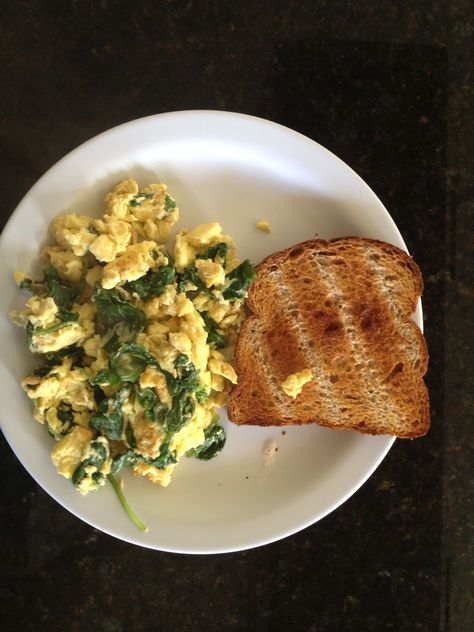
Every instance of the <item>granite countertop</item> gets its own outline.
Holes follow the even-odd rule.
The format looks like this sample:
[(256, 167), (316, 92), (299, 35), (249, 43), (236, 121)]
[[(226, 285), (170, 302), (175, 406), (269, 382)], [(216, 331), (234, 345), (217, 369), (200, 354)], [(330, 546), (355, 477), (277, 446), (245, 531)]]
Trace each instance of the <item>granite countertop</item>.
[(168, 554), (138, 548), (100, 533), (66, 512), (35, 484), (1, 437), (1, 521), (0, 601), (4, 630), (134, 631), (227, 630), (377, 631), (461, 631), (474, 629), (472, 516), (473, 492), (472, 463), (473, 360), (471, 326), (473, 320), (472, 251), (473, 201), (473, 18), (471, 2), (309, 0), (235, 3), (184, 0), (132, 3), (103, 0), (21, 0), (3, 3), (0, 45), (2, 56), (1, 143), (2, 225), (34, 182), (68, 151), (100, 132), (137, 117), (180, 109), (221, 109), (252, 114), (284, 124), (320, 142), (354, 168), (387, 206), (425, 276), (425, 328), (431, 359), (427, 380), (431, 395), (432, 428), (426, 439), (397, 442), (369, 481), (339, 509), (320, 522), (285, 540), (252, 551), (207, 557)]

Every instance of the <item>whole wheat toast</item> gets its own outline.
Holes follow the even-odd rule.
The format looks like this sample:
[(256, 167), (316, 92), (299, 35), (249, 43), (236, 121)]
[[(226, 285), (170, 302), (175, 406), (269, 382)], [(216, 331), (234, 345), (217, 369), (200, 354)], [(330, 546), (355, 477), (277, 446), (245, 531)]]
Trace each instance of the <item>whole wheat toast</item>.
[[(242, 325), (236, 352), (238, 382), (228, 401), (228, 417), (236, 424), (279, 425), (316, 423), (334, 428), (347, 428), (370, 434), (387, 434), (405, 438), (423, 436), (429, 428), (429, 400), (423, 377), (427, 370), (428, 354), (423, 335), (411, 318), (423, 288), (422, 274), (413, 259), (402, 250), (385, 242), (355, 237), (346, 237), (329, 241), (315, 240), (307, 241), (267, 257), (257, 267), (257, 277), (250, 289), (247, 304), (251, 313)], [(315, 377), (303, 387), (301, 392), (294, 400), (283, 391), (281, 384), (289, 374), (309, 368)]]

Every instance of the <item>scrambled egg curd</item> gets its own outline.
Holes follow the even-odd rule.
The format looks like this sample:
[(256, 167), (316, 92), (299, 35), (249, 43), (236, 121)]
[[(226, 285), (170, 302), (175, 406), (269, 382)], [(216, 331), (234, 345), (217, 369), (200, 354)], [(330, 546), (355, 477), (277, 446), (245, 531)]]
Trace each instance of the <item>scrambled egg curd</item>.
[(71, 480), (82, 495), (97, 489), (124, 467), (163, 486), (169, 485), (173, 469), (183, 455), (208, 460), (224, 447), (226, 433), (218, 423), (217, 409), (225, 404), (228, 392), (237, 379), (232, 360), (243, 313), (243, 302), (256, 273), (250, 262), (237, 260), (234, 243), (216, 222), (177, 232), (171, 252), (164, 246), (180, 212), (164, 184), (152, 184), (141, 190), (134, 180), (124, 180), (105, 197), (106, 209), (102, 219), (73, 214), (56, 217), (50, 228), (56, 244), (43, 249), (42, 256), (46, 264), (41, 281), (18, 272), (14, 275), (17, 285), (31, 294), (23, 311), (11, 315), (14, 321), (25, 328), (29, 350), (42, 357), (42, 364), (22, 380), (22, 386), (34, 404), (34, 416), (56, 440), (51, 458), (59, 474)]
[(305, 369), (305, 370), (291, 374), (281, 383), (282, 390), (289, 396), (294, 399), (300, 394), (302, 390), (304, 385), (313, 379), (313, 372), (309, 369)]

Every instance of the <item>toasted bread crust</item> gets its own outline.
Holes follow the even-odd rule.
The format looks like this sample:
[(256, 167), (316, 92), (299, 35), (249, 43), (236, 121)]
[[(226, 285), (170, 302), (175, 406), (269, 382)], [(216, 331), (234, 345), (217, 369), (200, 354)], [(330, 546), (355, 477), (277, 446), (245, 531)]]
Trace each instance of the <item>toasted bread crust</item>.
[[(385, 242), (357, 237), (348, 237), (330, 240), (310, 240), (269, 256), (257, 266), (257, 278), (250, 290), (247, 303), (251, 313), (242, 326), (236, 353), (238, 383), (228, 399), (229, 418), (236, 424), (277, 425), (316, 423), (333, 428), (348, 428), (371, 434), (388, 434), (406, 438), (422, 436), (429, 429), (429, 400), (423, 378), (428, 366), (428, 354), (423, 335), (411, 318), (423, 288), (422, 274), (413, 259), (402, 250)], [(316, 378), (304, 386), (300, 395), (294, 401), (281, 390), (281, 383), (289, 374), (311, 368)]]

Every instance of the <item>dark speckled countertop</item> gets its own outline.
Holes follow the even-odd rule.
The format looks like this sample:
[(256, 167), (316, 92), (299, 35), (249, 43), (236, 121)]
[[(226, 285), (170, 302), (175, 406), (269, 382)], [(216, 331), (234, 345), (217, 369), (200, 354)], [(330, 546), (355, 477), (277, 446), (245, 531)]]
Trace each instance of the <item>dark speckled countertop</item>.
[(44, 171), (75, 146), (110, 127), (141, 116), (180, 109), (223, 109), (257, 115), (289, 126), (320, 142), (348, 163), (367, 181), (391, 212), (425, 277), (425, 325), (431, 360), (428, 382), (431, 393), (432, 429), (426, 438), (414, 442), (398, 441), (377, 471), (355, 496), (324, 520), (285, 540), (252, 551), (207, 557), (166, 554), (137, 548), (96, 531), (66, 512), (35, 484), (1, 438), (1, 526), (0, 595), (2, 630), (140, 631), (225, 630), (333, 632), (354, 631), (466, 631), (474, 629), (473, 464), (472, 234), (473, 220), (473, 4), (467, 1), (309, 0), (244, 2), (183, 0), (128, 2), (101, 0), (6, 0), (2, 5), (0, 48), (2, 63), (1, 134), (2, 222), (6, 221), (18, 202)]

